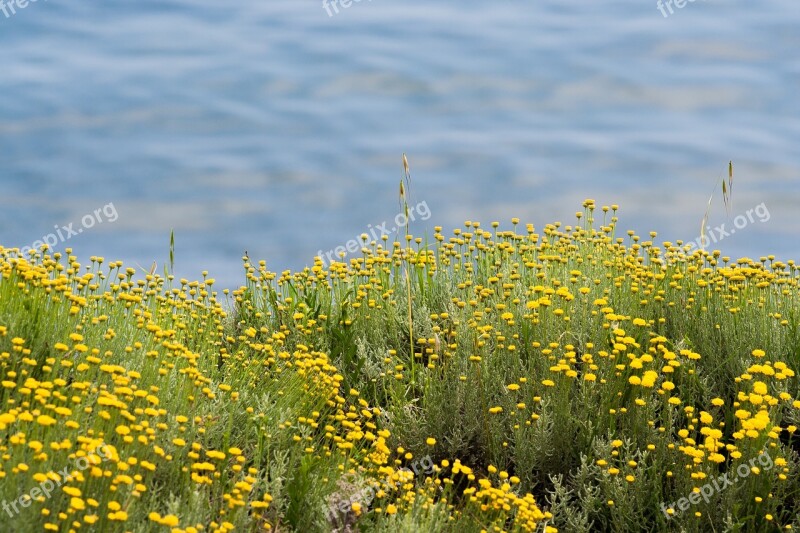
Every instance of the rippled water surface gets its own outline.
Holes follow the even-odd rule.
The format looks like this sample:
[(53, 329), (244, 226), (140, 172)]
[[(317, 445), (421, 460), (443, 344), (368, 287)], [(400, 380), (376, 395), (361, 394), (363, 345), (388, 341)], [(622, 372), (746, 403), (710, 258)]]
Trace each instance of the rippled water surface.
[(728, 254), (799, 259), (797, 206), (800, 199), (800, 11), (793, 0), (692, 2), (665, 19), (653, 2), (590, 2), (573, 0), (516, 2), (362, 0), (330, 17), (318, 1), (211, 2), (207, 1), (68, 2), (40, 0), (0, 22), (0, 244), (24, 246), (70, 223), (83, 230), (81, 218), (111, 203), (115, 213), (56, 246), (148, 266), (167, 257), (170, 229), (176, 231), (176, 274), (196, 278), (204, 267), (227, 287), (241, 283), (240, 255), (266, 260), (270, 270), (303, 267), (321, 250), (325, 252), (384, 222), (394, 227), (402, 152), (408, 152), (412, 168), (412, 204), (424, 202), (431, 215), (413, 224), (420, 234), (438, 224), (451, 229), (467, 219), (489, 222), (518, 216), (539, 226), (555, 220), (570, 221), (584, 198), (621, 205), (621, 225), (642, 232), (659, 230), (659, 239), (696, 239), (708, 198), (732, 158), (736, 169), (733, 208), (728, 218), (718, 193), (712, 206), (711, 225), (732, 224), (733, 217), (763, 203), (770, 216), (758, 217), (716, 245)]

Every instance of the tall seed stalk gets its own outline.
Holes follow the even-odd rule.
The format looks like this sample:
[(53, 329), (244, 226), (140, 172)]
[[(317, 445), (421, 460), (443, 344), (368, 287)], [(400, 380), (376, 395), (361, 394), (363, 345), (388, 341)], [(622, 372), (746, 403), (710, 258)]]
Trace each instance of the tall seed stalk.
[[(401, 178), (399, 189), (400, 201), (404, 211), (405, 219), (405, 226), (406, 244), (410, 239), (409, 222), (408, 195), (410, 188), (410, 171), (408, 161), (405, 153), (403, 153), (402, 158), (404, 169), (404, 178)], [(407, 293), (408, 307), (409, 341), (410, 353), (410, 360), (412, 376), (412, 383), (416, 377), (415, 366), (414, 344), (413, 331), (412, 306), (411, 284), (410, 275), (410, 257), (406, 256), (407, 263), (405, 271)]]

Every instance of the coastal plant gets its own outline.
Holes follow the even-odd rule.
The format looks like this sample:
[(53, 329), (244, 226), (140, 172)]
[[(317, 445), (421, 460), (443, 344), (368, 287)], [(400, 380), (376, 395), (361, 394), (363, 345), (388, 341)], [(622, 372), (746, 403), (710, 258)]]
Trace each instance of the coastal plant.
[[(129, 267), (94, 256), (84, 266), (70, 251), (0, 249), (0, 506), (0, 529), (19, 531), (391, 531), (769, 531), (798, 528), (800, 392), (796, 374), (800, 361), (797, 264), (770, 257), (731, 259), (718, 250), (691, 249), (684, 241), (656, 243), (656, 232), (643, 236), (617, 229), (617, 208), (586, 200), (572, 224), (553, 223), (539, 229), (512, 218), (507, 229), (470, 220), (447, 236), (438, 225), (427, 239), (406, 235), (404, 243), (363, 238), (362, 255), (325, 266), (320, 257), (301, 271), (269, 272), (265, 262), (242, 256), (246, 280), (240, 288), (219, 290), (206, 271), (197, 282)], [(46, 495), (31, 490), (47, 482), (57, 487)]]

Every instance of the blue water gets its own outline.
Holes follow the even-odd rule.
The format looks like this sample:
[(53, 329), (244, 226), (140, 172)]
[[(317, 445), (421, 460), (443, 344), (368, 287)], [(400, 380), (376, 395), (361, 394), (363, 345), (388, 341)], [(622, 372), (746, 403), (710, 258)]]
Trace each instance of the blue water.
[(204, 268), (225, 287), (242, 283), (241, 257), (245, 250), (273, 270), (302, 268), (319, 251), (327, 251), (386, 221), (394, 227), (402, 152), (408, 153), (412, 172), (412, 204), (424, 202), (432, 215), (411, 225), (420, 234), (437, 225), (453, 228), (468, 220), (507, 222), (514, 215), (539, 227), (558, 219), (568, 224), (584, 198), (621, 206), (620, 225), (641, 232), (658, 230), (658, 240), (696, 239), (709, 196), (733, 159), (735, 167), (733, 208), (727, 216), (718, 190), (712, 204), (711, 227), (763, 203), (769, 212), (713, 246), (732, 256), (776, 255), (783, 259), (799, 259), (797, 206), (800, 199), (800, 12), (795, 1), (697, 0), (665, 18), (652, 1), (477, 1), (363, 0), (330, 17), (317, 0), (77, 2), (39, 0), (0, 22), (0, 244), (22, 247), (71, 222), (78, 229), (84, 216), (111, 203), (117, 214), (55, 246), (148, 267), (165, 262), (171, 229), (176, 235), (176, 274), (196, 279)]

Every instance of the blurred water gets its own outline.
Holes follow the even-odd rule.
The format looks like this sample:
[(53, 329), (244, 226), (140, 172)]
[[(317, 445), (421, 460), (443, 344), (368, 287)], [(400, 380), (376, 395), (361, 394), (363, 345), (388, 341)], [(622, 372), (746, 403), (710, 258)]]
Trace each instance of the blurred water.
[[(242, 283), (240, 259), (245, 250), (273, 270), (303, 267), (320, 250), (327, 251), (388, 220), (390, 228), (398, 211), (397, 186), (402, 173), (401, 153), (408, 153), (412, 168), (412, 203), (425, 201), (433, 216), (413, 223), (415, 232), (459, 226), (465, 219), (507, 222), (513, 215), (540, 226), (558, 219), (568, 223), (584, 198), (621, 205), (621, 225), (641, 232), (659, 230), (659, 239), (695, 239), (710, 194), (732, 158), (736, 172), (732, 217), (764, 202), (771, 219), (747, 225), (717, 245), (727, 254), (800, 259), (795, 212), (800, 195), (800, 103), (800, 11), (791, 0), (693, 2), (664, 19), (654, 2), (588, 2), (575, 0), (512, 2), (363, 0), (330, 18), (319, 1), (275, 0), (226, 3), (201, 0), (74, 2), (39, 0), (0, 23), (0, 244), (21, 247), (100, 208), (112, 202), (118, 213), (117, 221), (97, 224), (56, 247), (72, 246), (85, 260), (91, 253), (144, 266), (167, 258), (170, 229), (176, 230), (176, 274), (194, 278), (205, 268), (226, 287)], [(710, 224), (728, 223), (718, 191)]]

